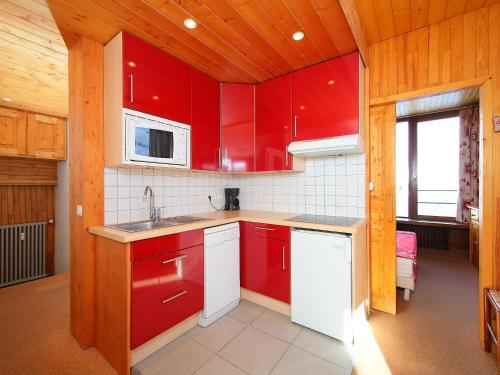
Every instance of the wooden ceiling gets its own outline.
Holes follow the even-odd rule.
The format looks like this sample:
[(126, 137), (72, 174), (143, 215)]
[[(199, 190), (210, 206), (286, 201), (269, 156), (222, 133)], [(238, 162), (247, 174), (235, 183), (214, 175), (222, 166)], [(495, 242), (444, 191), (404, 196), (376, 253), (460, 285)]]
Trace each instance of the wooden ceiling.
[[(67, 45), (71, 45), (79, 34), (88, 36), (105, 44), (123, 29), (218, 79), (227, 82), (252, 83), (262, 81), (332, 58), (349, 53), (358, 49), (338, 0), (122, 0), (118, 1), (110, 0), (47, 0)], [(193, 30), (186, 29), (182, 23), (189, 17), (198, 21), (198, 27)], [(305, 31), (305, 38), (300, 41), (293, 41), (292, 34), (299, 30)]]
[[(66, 116), (68, 109), (68, 80), (67, 76), (68, 52), (65, 44), (52, 17), (51, 13), (46, 3), (41, 0), (1, 0), (0, 8), (0, 105), (24, 109), (37, 112)], [(11, 102), (2, 99), (11, 98)]]
[(479, 103), (480, 93), (479, 87), (473, 87), (465, 89), (430, 96), (422, 97), (410, 100), (398, 102), (396, 105), (396, 118), (406, 117), (445, 111), (464, 107), (477, 104)]
[(500, 0), (355, 0), (361, 22), (363, 26), (365, 34), (369, 44), (376, 43), (441, 21), (465, 13), (476, 10), (486, 5), (500, 2)]

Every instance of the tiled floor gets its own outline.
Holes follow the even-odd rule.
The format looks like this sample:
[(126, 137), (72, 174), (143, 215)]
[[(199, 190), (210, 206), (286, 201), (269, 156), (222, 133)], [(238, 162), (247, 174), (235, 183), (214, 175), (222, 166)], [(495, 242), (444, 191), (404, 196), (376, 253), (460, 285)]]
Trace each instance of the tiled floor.
[(269, 374), (350, 375), (352, 370), (352, 363), (349, 349), (340, 342), (291, 322), (288, 317), (246, 301), (241, 301), (240, 306), (224, 317), (206, 328), (196, 327), (135, 366), (133, 370), (133, 375), (186, 375), (190, 374), (203, 375), (240, 375), (244, 374), (259, 375)]

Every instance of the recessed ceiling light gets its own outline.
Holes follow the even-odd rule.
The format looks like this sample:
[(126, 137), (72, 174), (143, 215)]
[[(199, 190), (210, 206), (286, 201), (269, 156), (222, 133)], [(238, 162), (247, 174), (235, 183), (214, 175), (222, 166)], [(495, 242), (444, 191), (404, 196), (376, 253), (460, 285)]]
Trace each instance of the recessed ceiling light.
[(128, 62), (128, 66), (132, 67), (136, 67), (136, 65), (133, 61), (129, 61), (131, 62)]
[(304, 33), (302, 31), (299, 31), (295, 32), (292, 36), (292, 37), (294, 40), (299, 41), (303, 39), (304, 37)]
[(195, 29), (197, 26), (197, 22), (194, 20), (190, 18), (188, 18), (184, 20), (184, 26), (190, 29)]
[(5, 97), (3, 98), (2, 99), (2, 100), (8, 102), (12, 102), (13, 100), (11, 98)]

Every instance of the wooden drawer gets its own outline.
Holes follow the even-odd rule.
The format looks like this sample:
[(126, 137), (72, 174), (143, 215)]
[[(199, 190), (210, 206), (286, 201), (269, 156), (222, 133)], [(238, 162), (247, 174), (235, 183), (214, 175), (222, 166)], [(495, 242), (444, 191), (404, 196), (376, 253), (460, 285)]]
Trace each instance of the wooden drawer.
[(194, 247), (171, 252), (163, 255), (133, 263), (132, 266), (132, 290), (131, 295), (132, 301), (132, 305), (139, 303), (151, 298), (156, 297), (181, 289), (186, 282), (198, 283), (203, 281), (203, 245), (199, 245)]
[(131, 257), (133, 262), (153, 257), (175, 251), (203, 244), (204, 238), (204, 233), (202, 228), (197, 230), (183, 232), (166, 236), (157, 237), (149, 239), (137, 241), (132, 243)]
[(244, 222), (245, 230), (245, 235), (248, 236), (258, 237), (290, 242), (290, 228), (286, 226), (282, 226), (269, 224), (265, 224), (250, 222)]

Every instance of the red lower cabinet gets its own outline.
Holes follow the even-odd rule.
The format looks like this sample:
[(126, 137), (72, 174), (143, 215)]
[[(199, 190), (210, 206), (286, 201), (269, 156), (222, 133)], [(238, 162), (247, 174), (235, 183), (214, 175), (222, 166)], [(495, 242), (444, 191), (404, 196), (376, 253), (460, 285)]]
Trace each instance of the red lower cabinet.
[[(248, 235), (248, 230), (245, 235), (242, 256), (242, 287), (284, 302), (290, 303), (290, 242), (279, 239), (275, 239), (264, 236), (260, 237)], [(251, 226), (254, 223), (244, 223)], [(289, 228), (281, 227), (289, 231)]]
[(131, 330), (131, 350), (146, 342), (177, 324), (203, 308), (203, 291), (204, 275), (203, 244), (188, 248), (174, 251), (152, 258), (132, 263)]

